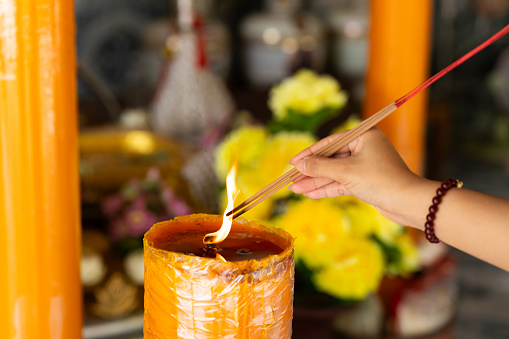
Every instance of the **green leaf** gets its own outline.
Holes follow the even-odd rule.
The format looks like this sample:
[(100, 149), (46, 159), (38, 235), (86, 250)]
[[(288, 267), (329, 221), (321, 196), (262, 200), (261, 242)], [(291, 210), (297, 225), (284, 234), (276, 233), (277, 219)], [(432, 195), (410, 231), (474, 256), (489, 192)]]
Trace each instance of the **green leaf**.
[(399, 248), (393, 245), (385, 243), (377, 237), (373, 235), (373, 240), (380, 246), (384, 254), (386, 261), (388, 265), (397, 264), (403, 260), (403, 255)]

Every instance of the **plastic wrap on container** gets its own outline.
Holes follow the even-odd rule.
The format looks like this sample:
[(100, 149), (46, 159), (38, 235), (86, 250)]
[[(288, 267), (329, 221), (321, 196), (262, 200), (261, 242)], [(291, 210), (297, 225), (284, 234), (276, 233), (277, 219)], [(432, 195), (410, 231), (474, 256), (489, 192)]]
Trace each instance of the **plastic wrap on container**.
[(292, 328), (294, 277), (293, 238), (284, 230), (241, 219), (234, 222), (262, 231), (263, 237), (279, 245), (284, 249), (282, 253), (261, 259), (230, 262), (172, 252), (156, 248), (153, 244), (157, 237), (172, 236), (171, 228), (182, 222), (193, 222), (222, 221), (222, 216), (199, 214), (177, 218), (156, 224), (144, 236), (145, 266), (145, 299), (144, 338), (258, 338), (291, 338)]

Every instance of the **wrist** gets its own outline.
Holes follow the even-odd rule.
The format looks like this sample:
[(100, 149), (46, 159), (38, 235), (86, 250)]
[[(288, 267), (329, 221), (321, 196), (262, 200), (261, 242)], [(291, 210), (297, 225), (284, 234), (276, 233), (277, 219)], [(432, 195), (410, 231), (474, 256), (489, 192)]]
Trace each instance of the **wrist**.
[(418, 229), (424, 231), (426, 221), (426, 217), (429, 213), (429, 208), (436, 193), (436, 190), (441, 186), (441, 182), (427, 179), (422, 179), (416, 186), (412, 191), (414, 197), (410, 200), (412, 205), (412, 215), (409, 215), (408, 218), (410, 223), (412, 223), (408, 225)]
[(412, 227), (420, 230), (424, 230), (424, 225), (426, 221), (426, 217), (429, 212), (428, 210), (436, 190), (441, 184), (440, 182), (427, 179), (414, 174), (404, 180), (399, 181), (400, 183), (399, 187), (395, 187), (394, 191), (391, 195), (390, 205), (381, 212), (390, 219), (402, 225)]

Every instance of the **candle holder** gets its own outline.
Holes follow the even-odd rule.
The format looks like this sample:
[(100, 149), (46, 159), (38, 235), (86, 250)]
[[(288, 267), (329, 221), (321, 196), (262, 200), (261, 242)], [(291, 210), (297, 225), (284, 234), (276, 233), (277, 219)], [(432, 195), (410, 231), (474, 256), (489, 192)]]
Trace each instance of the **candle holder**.
[[(224, 255), (226, 260), (205, 257), (196, 250), (191, 254), (184, 248), (190, 244), (201, 251), (205, 246), (202, 241), (205, 234), (215, 231), (221, 227), (222, 216), (202, 214), (194, 214), (155, 224), (144, 236), (145, 275), (145, 295), (144, 338), (291, 338), (292, 328), (294, 280), (293, 237), (283, 230), (243, 219), (234, 220), (230, 234), (224, 242), (218, 244), (218, 254)], [(280, 252), (266, 255), (267, 246), (276, 246)], [(252, 248), (258, 248), (252, 251), (253, 256), (246, 255), (244, 260), (238, 260)], [(239, 248), (235, 253), (231, 253), (231, 248)]]

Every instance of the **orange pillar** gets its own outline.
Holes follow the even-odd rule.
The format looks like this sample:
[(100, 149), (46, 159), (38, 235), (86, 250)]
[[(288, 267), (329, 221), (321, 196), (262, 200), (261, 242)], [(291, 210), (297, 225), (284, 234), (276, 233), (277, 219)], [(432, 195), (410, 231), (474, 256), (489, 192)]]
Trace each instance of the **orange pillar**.
[[(368, 117), (402, 96), (427, 79), (429, 70), (432, 0), (391, 0), (389, 1), (371, 1), (371, 17), (369, 61), (366, 85), (366, 98), (363, 116)], [(410, 169), (422, 175), (425, 149), (425, 136), (427, 101), (427, 93), (421, 93), (405, 104), (377, 125), (384, 131), (406, 162)]]
[(80, 338), (82, 329), (82, 297), (79, 270), (79, 261), (81, 253), (77, 138), (78, 134), (77, 115), (74, 6), (71, 0), (3, 0), (0, 5), (0, 325), (2, 338), (32, 339), (61, 338)]

